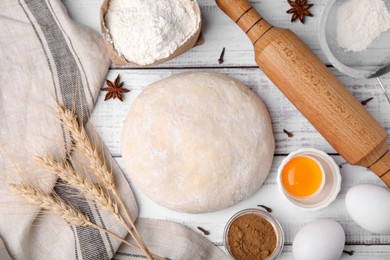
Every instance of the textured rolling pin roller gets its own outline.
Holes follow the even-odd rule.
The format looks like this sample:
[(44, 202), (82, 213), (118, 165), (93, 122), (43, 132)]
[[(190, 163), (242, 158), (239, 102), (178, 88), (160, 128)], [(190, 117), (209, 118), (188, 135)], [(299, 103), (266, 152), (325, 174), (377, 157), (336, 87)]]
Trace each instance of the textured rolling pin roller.
[(237, 23), (250, 39), (254, 46), (256, 62), (264, 72), (298, 109), (316, 128), (327, 140), (349, 163), (364, 166), (372, 170), (390, 187), (390, 154), (387, 144), (387, 133), (379, 124), (342, 84), (295, 34), (289, 30), (274, 27), (264, 20), (247, 0), (216, 0), (217, 4), (231, 19)]

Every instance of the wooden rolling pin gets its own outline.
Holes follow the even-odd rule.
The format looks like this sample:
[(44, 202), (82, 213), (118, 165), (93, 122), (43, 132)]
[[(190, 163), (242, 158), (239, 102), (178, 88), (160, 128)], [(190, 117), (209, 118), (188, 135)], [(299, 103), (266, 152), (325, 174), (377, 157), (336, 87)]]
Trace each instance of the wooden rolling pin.
[(340, 154), (351, 164), (363, 166), (369, 168), (377, 175), (390, 187), (390, 154), (387, 143), (387, 133), (362, 105), (313, 53), (291, 30), (274, 27), (265, 21), (247, 0), (216, 0), (217, 5), (234, 21), (238, 24), (251, 40), (254, 46), (256, 63), (270, 79)]

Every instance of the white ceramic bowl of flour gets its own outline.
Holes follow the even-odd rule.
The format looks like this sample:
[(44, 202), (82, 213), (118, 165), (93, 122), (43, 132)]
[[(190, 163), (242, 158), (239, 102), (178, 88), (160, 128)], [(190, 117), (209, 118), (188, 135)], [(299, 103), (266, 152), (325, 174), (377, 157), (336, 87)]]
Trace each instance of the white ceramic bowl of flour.
[(115, 65), (128, 65), (149, 66), (159, 64), (179, 55), (193, 47), (199, 37), (201, 26), (201, 17), (199, 5), (196, 0), (129, 0), (105, 0), (101, 9), (101, 27), (111, 59)]
[(364, 78), (372, 72), (390, 63), (390, 51), (388, 47), (390, 44), (390, 0), (330, 0), (324, 9), (320, 23), (319, 32), (320, 44), (329, 61), (340, 71), (350, 76), (358, 78)]

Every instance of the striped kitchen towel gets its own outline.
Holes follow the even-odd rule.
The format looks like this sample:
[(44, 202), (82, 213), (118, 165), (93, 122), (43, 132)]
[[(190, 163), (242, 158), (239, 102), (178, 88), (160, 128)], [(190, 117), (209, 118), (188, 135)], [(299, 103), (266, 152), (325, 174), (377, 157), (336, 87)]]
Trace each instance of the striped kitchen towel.
[[(60, 0), (0, 0), (0, 194), (0, 259), (7, 259), (87, 259), (95, 260), (106, 259), (136, 259), (143, 258), (140, 251), (126, 247), (106, 234), (89, 227), (70, 227), (61, 219), (50, 214), (45, 214), (39, 208), (23, 203), (22, 199), (12, 194), (8, 188), (9, 183), (23, 181), (38, 185), (47, 192), (54, 189), (59, 196), (89, 216), (92, 221), (124, 238), (128, 235), (113, 217), (100, 210), (95, 204), (77, 195), (77, 191), (61, 185), (61, 181), (37, 167), (32, 158), (36, 155), (55, 155), (59, 159), (70, 155), (70, 138), (55, 115), (57, 102), (74, 111), (85, 125), (88, 132), (93, 136), (96, 143), (101, 143), (89, 120), (92, 110), (109, 67), (109, 61), (103, 41), (99, 35), (86, 28), (76, 24), (70, 18)], [(141, 234), (153, 252), (171, 259), (225, 259), (226, 255), (206, 239), (187, 228), (178, 224), (156, 220), (138, 219), (137, 223)], [(130, 186), (108, 151), (104, 147), (106, 159), (116, 177), (118, 188), (133, 218), (137, 218), (138, 208)]]

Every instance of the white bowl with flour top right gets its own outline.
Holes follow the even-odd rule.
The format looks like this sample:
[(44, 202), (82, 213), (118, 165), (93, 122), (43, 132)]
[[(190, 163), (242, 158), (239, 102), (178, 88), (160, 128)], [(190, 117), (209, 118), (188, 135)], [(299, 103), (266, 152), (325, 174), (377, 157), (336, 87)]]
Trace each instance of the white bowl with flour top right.
[(319, 38), (321, 47), (329, 60), (333, 66), (343, 73), (356, 78), (366, 78), (372, 73), (385, 66), (390, 63), (390, 32), (390, 0), (329, 0), (324, 10), (321, 19), (319, 29)]

